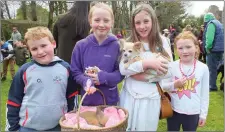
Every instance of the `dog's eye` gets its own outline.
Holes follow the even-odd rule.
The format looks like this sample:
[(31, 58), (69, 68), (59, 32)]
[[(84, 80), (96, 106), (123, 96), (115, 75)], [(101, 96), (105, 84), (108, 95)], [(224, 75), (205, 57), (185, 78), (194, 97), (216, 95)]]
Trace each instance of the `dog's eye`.
[(122, 50), (122, 52), (125, 52), (125, 50)]
[(131, 50), (127, 51), (130, 53), (133, 51)]

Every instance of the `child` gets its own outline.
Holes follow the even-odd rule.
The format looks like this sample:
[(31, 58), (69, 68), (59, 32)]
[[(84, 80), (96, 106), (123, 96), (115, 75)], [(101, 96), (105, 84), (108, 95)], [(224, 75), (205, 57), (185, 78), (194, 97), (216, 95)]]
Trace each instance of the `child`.
[(198, 39), (190, 32), (188, 31), (180, 34), (175, 38), (175, 42), (177, 50), (178, 55), (181, 59), (171, 63), (172, 71), (173, 74), (171, 79), (168, 79), (162, 82), (165, 85), (161, 86), (167, 91), (168, 91), (171, 97), (171, 102), (174, 113), (173, 117), (167, 119), (167, 131), (179, 131), (182, 124), (183, 131), (196, 131), (198, 126), (204, 126), (205, 124), (208, 111), (209, 101), (209, 71), (207, 65), (197, 60), (199, 53)]
[[(122, 81), (123, 78), (119, 71), (118, 57), (120, 56), (120, 47), (117, 39), (114, 35), (110, 35), (109, 31), (112, 27), (114, 23), (114, 16), (111, 8), (107, 5), (103, 3), (97, 3), (90, 9), (89, 16), (89, 22), (92, 29), (93, 33), (88, 36), (84, 39), (77, 42), (72, 53), (71, 62), (71, 69), (74, 79), (85, 89), (81, 89), (81, 96), (85, 95), (85, 90), (88, 90), (90, 95), (85, 97), (84, 102), (83, 100), (83, 105), (90, 106), (95, 106), (103, 104), (103, 97), (99, 92), (95, 92), (96, 88), (100, 89), (103, 93), (105, 97), (107, 105), (117, 105), (119, 98), (117, 84)], [(101, 70), (97, 74), (93, 74), (89, 73), (85, 74), (85, 70), (90, 67), (94, 67), (95, 66)], [(87, 80), (91, 81), (90, 87), (86, 87), (86, 83), (90, 81)]]
[[(124, 62), (120, 61), (120, 70), (121, 74), (126, 76), (120, 98), (120, 106), (128, 110), (129, 114), (128, 124), (127, 131), (156, 131), (158, 126), (160, 107), (160, 96), (155, 83), (149, 82), (143, 78), (138, 78), (141, 76), (149, 76), (142, 73), (146, 70), (150, 68), (156, 70), (158, 74), (166, 73), (168, 68), (166, 62), (152, 57), (153, 53), (160, 53), (168, 58), (172, 57), (169, 44), (164, 36), (160, 35), (160, 30), (156, 15), (154, 11), (150, 5), (146, 4), (139, 4), (134, 10), (132, 16), (132, 33), (130, 39), (132, 42), (136, 42), (141, 41), (143, 45), (145, 51), (140, 53), (143, 59), (145, 60), (136, 62), (132, 64), (126, 69), (124, 67)], [(170, 51), (167, 54), (166, 50)]]
[(25, 63), (26, 63), (26, 59), (30, 58), (29, 57), (29, 54), (25, 45), (24, 46), (24, 41), (16, 41), (15, 44), (16, 45), (14, 49), (15, 50), (13, 50), (7, 53), (12, 54), (14, 54), (16, 58), (15, 60), (17, 65), (20, 67)]
[(13, 131), (41, 131), (43, 130), (60, 131), (60, 128), (58, 124), (61, 116), (68, 111), (72, 110), (74, 106), (74, 97), (77, 93), (76, 85), (72, 79), (70, 72), (70, 68), (69, 64), (54, 55), (54, 49), (56, 46), (54, 39), (51, 33), (48, 28), (44, 27), (36, 27), (28, 29), (25, 35), (25, 42), (28, 48), (32, 55), (33, 60), (32, 61), (21, 66), (14, 78), (10, 88), (8, 97), (7, 106), (7, 122), (8, 124), (6, 130)]

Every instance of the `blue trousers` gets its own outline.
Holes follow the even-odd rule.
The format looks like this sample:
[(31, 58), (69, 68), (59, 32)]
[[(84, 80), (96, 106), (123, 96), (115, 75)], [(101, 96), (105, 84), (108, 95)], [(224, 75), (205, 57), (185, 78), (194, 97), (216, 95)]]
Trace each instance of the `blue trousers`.
[(222, 61), (223, 57), (223, 53), (208, 53), (206, 57), (206, 62), (209, 69), (209, 88), (212, 90), (217, 90), (216, 82), (217, 78), (217, 68), (218, 66), (220, 61)]
[[(34, 129), (23, 127), (21, 126), (19, 130), (21, 132), (32, 132), (39, 131)], [(57, 126), (51, 129), (47, 130), (44, 131), (61, 131), (61, 129), (60, 125), (57, 125)]]
[(191, 115), (181, 114), (174, 111), (173, 114), (173, 116), (169, 118), (167, 118), (167, 131), (180, 131), (180, 128), (182, 124), (182, 126), (183, 131), (196, 131), (198, 126), (199, 116), (199, 114), (193, 115)]

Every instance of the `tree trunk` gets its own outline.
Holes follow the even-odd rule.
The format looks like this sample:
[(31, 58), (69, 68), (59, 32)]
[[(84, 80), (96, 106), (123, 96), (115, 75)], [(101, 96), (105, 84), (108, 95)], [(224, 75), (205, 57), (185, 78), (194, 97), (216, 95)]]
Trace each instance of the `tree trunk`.
[(58, 6), (58, 2), (57, 1), (53, 3), (56, 5), (54, 5), (55, 11), (56, 16), (58, 16), (59, 12), (58, 8), (59, 10)]
[(58, 1), (58, 4), (59, 14), (62, 14), (63, 12), (63, 2), (62, 1)]
[(67, 2), (65, 1), (63, 1), (64, 12), (67, 12), (68, 10)]
[(8, 6), (7, 1), (4, 2), (6, 3), (4, 3), (6, 8), (7, 14), (9, 19), (11, 19), (11, 18)]
[(31, 1), (31, 13), (32, 21), (37, 21), (37, 17), (36, 8), (36, 2), (35, 1)]
[(1, 19), (4, 19), (3, 11), (1, 7)]
[(22, 15), (24, 20), (27, 20), (27, 12), (26, 14), (27, 10), (26, 1), (22, 1), (21, 4), (22, 4), (21, 8), (22, 10)]
[(55, 2), (54, 1), (50, 1), (49, 6), (49, 17), (48, 26), (49, 30), (51, 30), (52, 32), (53, 19), (54, 5)]

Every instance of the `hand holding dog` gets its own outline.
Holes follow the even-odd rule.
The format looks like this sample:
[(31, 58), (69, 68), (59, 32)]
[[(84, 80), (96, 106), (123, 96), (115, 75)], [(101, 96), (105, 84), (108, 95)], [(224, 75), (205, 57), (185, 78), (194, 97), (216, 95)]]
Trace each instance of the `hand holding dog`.
[(91, 77), (91, 78), (95, 85), (100, 85), (99, 78), (98, 79), (98, 74), (87, 73), (86, 75), (90, 77)]
[(144, 70), (146, 70), (150, 68), (156, 71), (158, 75), (162, 75), (167, 73), (168, 67), (168, 61), (165, 59), (159, 59), (155, 57), (152, 57), (152, 58), (144, 60), (143, 61), (143, 66)]

